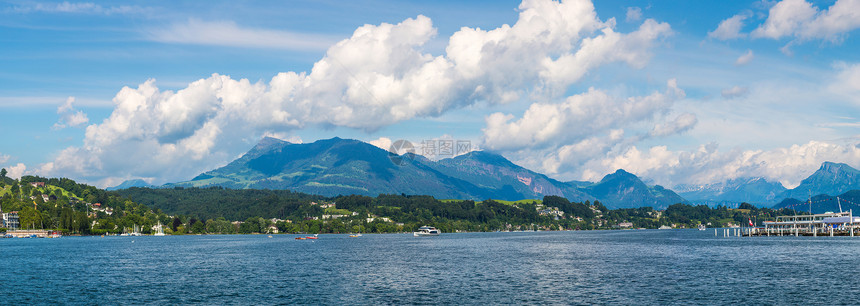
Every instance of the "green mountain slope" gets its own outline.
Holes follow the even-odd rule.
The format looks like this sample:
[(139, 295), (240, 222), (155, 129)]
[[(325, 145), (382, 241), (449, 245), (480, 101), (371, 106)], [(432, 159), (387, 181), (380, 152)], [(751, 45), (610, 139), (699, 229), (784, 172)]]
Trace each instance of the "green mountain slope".
[(794, 189), (788, 190), (779, 197), (781, 199), (785, 198), (806, 199), (811, 195), (824, 194), (832, 195), (844, 193), (851, 190), (860, 189), (860, 171), (846, 164), (842, 163), (824, 162), (817, 171), (802, 181), (800, 185)]
[(599, 182), (593, 185), (586, 187), (586, 192), (599, 199), (606, 207), (611, 209), (622, 208), (634, 208), (648, 206), (657, 209), (664, 209), (673, 204), (688, 202), (672, 191), (659, 186), (648, 186), (636, 176), (623, 170), (617, 170), (615, 173), (607, 175)]

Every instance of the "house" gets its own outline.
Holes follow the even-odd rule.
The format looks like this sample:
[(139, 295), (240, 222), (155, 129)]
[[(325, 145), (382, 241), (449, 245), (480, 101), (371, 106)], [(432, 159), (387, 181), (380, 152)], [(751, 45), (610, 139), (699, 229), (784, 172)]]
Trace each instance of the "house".
[(336, 219), (344, 217), (347, 217), (347, 215), (338, 215), (324, 214), (323, 216), (322, 214), (322, 219)]
[(45, 183), (43, 182), (32, 182), (29, 184), (33, 187), (45, 187)]
[(633, 227), (633, 223), (629, 222), (622, 222), (618, 224), (620, 228), (631, 228)]
[(267, 230), (268, 233), (275, 234), (279, 233), (278, 228), (276, 226), (272, 225), (268, 227)]
[(543, 216), (548, 216), (563, 217), (564, 213), (563, 211), (558, 210), (558, 208), (552, 207), (553, 208), (542, 209), (544, 210), (539, 210), (538, 213)]
[(17, 230), (20, 226), (18, 212), (16, 211), (11, 211), (13, 212), (6, 213), (2, 213), (2, 226), (6, 228), (8, 230)]
[(50, 198), (49, 195), (43, 194), (42, 193), (41, 197), (43, 200), (43, 202), (49, 202)]

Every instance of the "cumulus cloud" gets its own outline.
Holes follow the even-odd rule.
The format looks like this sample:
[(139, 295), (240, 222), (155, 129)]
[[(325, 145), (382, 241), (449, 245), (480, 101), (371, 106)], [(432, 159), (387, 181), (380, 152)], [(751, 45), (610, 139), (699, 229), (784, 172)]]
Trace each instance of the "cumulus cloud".
[(754, 54), (752, 50), (748, 50), (747, 52), (736, 59), (735, 64), (736, 66), (740, 66), (745, 65), (752, 61), (753, 57), (754, 59)]
[(68, 97), (65, 103), (57, 108), (57, 113), (60, 117), (58, 122), (54, 124), (53, 129), (62, 129), (68, 127), (79, 127), (87, 124), (89, 120), (86, 114), (82, 111), (76, 110), (72, 105), (75, 101), (75, 97)]
[(191, 18), (186, 23), (176, 23), (164, 28), (151, 29), (146, 34), (152, 41), (171, 43), (226, 46), (248, 48), (268, 48), (290, 50), (325, 50), (337, 40), (332, 37), (293, 32), (239, 27), (235, 22), (228, 21), (209, 22)]
[(7, 177), (14, 179), (19, 179), (25, 174), (26, 170), (27, 167), (23, 163), (19, 163), (15, 165), (4, 168), (7, 169)]
[(642, 16), (642, 12), (641, 8), (637, 7), (628, 7), (627, 10), (626, 15), (626, 19), (624, 19), (628, 22), (635, 22), (641, 20)]
[(801, 40), (822, 39), (833, 41), (839, 41), (844, 34), (860, 27), (860, 0), (839, 0), (826, 10), (821, 11), (811, 3), (804, 0), (783, 0), (772, 7), (765, 22), (751, 33), (752, 37), (778, 39), (785, 37), (794, 37)]
[(855, 141), (850, 143), (840, 144), (829, 142), (811, 141), (805, 144), (767, 150), (745, 150), (735, 149), (723, 152), (718, 149), (718, 145), (714, 143), (703, 145), (693, 151), (672, 151), (663, 146), (655, 146), (643, 151), (634, 146), (613, 151), (604, 158), (591, 160), (582, 167), (583, 179), (598, 180), (604, 175), (619, 169), (624, 169), (638, 175), (654, 179), (657, 183), (669, 186), (677, 184), (704, 184), (744, 177), (764, 177), (773, 181), (778, 181), (790, 189), (799, 185), (800, 181), (814, 172), (825, 161), (840, 161), (856, 167), (860, 165), (860, 142)]
[[(43, 175), (73, 175), (91, 181), (104, 180), (106, 175), (117, 177), (159, 177), (168, 181), (187, 179), (218, 164), (223, 164), (246, 149), (266, 131), (287, 131), (311, 126), (352, 128), (370, 131), (412, 118), (438, 116), (450, 110), (480, 102), (492, 105), (522, 100), (529, 94), (554, 99), (566, 93), (567, 87), (581, 79), (587, 72), (607, 63), (622, 62), (634, 68), (642, 68), (650, 58), (650, 48), (661, 38), (671, 34), (670, 25), (647, 19), (636, 31), (621, 34), (613, 29), (615, 20), (599, 20), (592, 4), (586, 0), (558, 2), (543, 0), (528, 0), (521, 3), (517, 23), (488, 30), (464, 27), (451, 36), (443, 56), (424, 53), (423, 46), (437, 34), (430, 19), (420, 15), (397, 24), (364, 25), (355, 30), (352, 36), (329, 47), (324, 57), (314, 64), (310, 72), (282, 72), (268, 81), (255, 83), (218, 74), (196, 81), (177, 91), (160, 90), (152, 79), (135, 88), (125, 87), (114, 97), (115, 109), (102, 123), (88, 125), (83, 145), (63, 149), (54, 161), (40, 166)], [(276, 39), (286, 39), (280, 33), (258, 32), (249, 33), (235, 24), (215, 24), (233, 37), (249, 34)], [(185, 28), (190, 34), (212, 24), (189, 25)], [(242, 43), (240, 37), (223, 44)]]
[(578, 142), (600, 132), (643, 121), (653, 119), (656, 115), (666, 113), (675, 100), (685, 97), (684, 91), (677, 87), (677, 83), (674, 79), (667, 82), (667, 89), (663, 92), (656, 92), (648, 96), (641, 97), (621, 98), (611, 96), (603, 91), (591, 88), (587, 92), (569, 97), (564, 102), (556, 104), (546, 103), (534, 103), (525, 112), (521, 118), (515, 120), (512, 114), (495, 113), (486, 117), (486, 127), (484, 131), (484, 145), (490, 149), (499, 150), (511, 150), (526, 147), (539, 147), (556, 144)]
[(385, 150), (389, 150), (391, 147), (392, 141), (390, 138), (384, 137), (380, 137), (380, 138), (367, 142), (381, 149)]
[(749, 90), (747, 87), (735, 86), (730, 88), (724, 89), (721, 92), (722, 97), (728, 99), (732, 99), (745, 96), (748, 94)]
[(740, 33), (744, 25), (744, 21), (749, 17), (743, 14), (739, 14), (731, 17), (720, 22), (719, 26), (715, 30), (708, 33), (709, 37), (721, 40), (727, 40), (741, 38), (746, 36), (746, 34)]
[(11, 159), (11, 156), (7, 155), (0, 154), (0, 164), (1, 164), (5, 163)]

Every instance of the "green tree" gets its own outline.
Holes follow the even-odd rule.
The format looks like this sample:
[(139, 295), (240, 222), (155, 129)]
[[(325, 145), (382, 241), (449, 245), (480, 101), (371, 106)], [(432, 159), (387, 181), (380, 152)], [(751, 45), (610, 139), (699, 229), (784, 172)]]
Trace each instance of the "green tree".
[(0, 179), (5, 179), (8, 172), (7, 171), (5, 168), (1, 168), (3, 169), (0, 169)]
[(193, 223), (191, 227), (191, 232), (195, 234), (201, 234), (205, 233), (206, 227), (204, 223), (205, 222), (199, 221), (194, 223)]

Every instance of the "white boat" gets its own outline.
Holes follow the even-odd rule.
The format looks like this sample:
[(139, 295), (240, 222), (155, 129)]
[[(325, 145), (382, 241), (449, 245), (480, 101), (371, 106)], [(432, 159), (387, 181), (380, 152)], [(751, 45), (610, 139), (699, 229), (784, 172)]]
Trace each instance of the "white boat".
[(413, 232), (413, 236), (417, 237), (426, 236), (436, 236), (440, 235), (440, 231), (434, 227), (428, 226), (422, 226), (415, 232)]
[(659, 229), (664, 230), (668, 229), (672, 229), (672, 227), (671, 226), (663, 225), (659, 227)]
[(698, 226), (698, 230), (702, 231), (706, 230), (706, 226), (703, 224), (699, 224)]
[(165, 236), (164, 231), (163, 233), (162, 225), (159, 220), (159, 222), (156, 229), (156, 233), (153, 234), (153, 236)]

